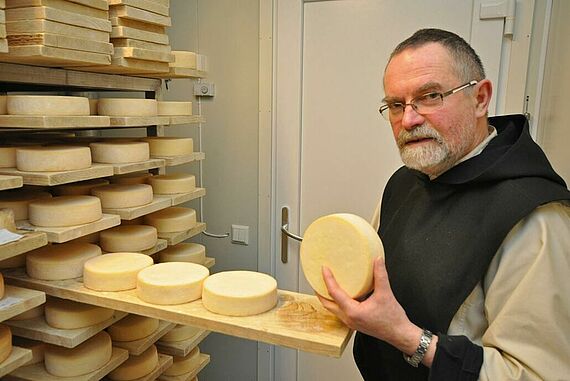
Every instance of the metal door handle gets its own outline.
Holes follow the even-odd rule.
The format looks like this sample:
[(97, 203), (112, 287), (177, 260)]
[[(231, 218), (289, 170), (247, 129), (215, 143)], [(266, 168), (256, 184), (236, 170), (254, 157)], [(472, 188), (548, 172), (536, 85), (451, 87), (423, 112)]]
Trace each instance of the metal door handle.
[(282, 207), (282, 211), (281, 230), (282, 233), (281, 238), (281, 259), (282, 263), (288, 263), (288, 237), (301, 242), (303, 238), (288, 231), (289, 217), (289, 207)]

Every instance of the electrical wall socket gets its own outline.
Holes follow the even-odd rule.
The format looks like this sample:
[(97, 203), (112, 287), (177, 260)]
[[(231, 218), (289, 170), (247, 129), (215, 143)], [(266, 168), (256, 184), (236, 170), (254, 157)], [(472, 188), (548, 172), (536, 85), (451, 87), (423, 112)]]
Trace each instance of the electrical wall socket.
[(194, 86), (194, 95), (197, 96), (204, 96), (213, 97), (215, 94), (215, 83), (201, 82), (199, 83), (195, 83)]
[(249, 226), (239, 225), (233, 225), (232, 223), (231, 230), (231, 242), (237, 244), (248, 245), (249, 239)]

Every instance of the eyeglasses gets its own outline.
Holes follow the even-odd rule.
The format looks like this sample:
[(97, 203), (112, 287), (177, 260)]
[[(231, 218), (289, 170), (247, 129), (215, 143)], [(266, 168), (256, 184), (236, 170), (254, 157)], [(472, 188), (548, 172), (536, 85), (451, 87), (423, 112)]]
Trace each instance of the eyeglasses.
[(382, 105), (379, 109), (379, 111), (384, 118), (389, 121), (399, 121), (403, 116), (406, 107), (411, 106), (418, 114), (425, 115), (432, 113), (442, 107), (444, 98), (465, 89), (476, 85), (479, 81), (474, 80), (442, 93), (440, 92), (431, 92), (417, 97), (413, 99), (408, 103), (396, 102), (392, 102)]

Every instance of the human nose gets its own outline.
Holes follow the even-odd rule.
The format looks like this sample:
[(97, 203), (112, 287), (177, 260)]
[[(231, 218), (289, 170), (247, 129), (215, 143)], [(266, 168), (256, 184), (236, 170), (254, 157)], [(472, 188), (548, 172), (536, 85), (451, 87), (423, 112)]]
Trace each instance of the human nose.
[(423, 124), (424, 120), (422, 115), (417, 112), (415, 108), (412, 104), (406, 104), (404, 107), (401, 123), (402, 127), (407, 130), (411, 130), (417, 126)]

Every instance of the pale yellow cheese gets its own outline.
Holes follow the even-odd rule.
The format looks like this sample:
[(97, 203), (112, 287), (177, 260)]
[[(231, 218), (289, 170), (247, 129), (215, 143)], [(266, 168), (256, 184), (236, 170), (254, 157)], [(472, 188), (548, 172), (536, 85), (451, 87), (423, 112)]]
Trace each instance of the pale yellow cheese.
[(187, 116), (192, 115), (192, 102), (170, 101), (158, 101), (158, 115), (171, 116)]
[(158, 233), (162, 233), (177, 232), (189, 230), (196, 226), (197, 221), (196, 218), (196, 212), (194, 209), (181, 207), (170, 207), (145, 216), (144, 220), (146, 224), (153, 226), (157, 229)]
[(170, 305), (187, 303), (200, 298), (202, 290), (202, 284), (209, 274), (209, 270), (204, 266), (192, 263), (184, 262), (171, 262), (156, 264), (139, 271), (137, 278), (137, 296), (142, 300), (148, 303), (164, 305)]
[(25, 253), (20, 255), (16, 256), (0, 261), (0, 269), (4, 269), (15, 268), (19, 267), (24, 266), (26, 262), (25, 257), (26, 257)]
[(168, 64), (171, 67), (178, 67), (192, 69), (196, 69), (197, 62), (196, 61), (196, 53), (188, 51), (174, 51), (173, 49), (172, 53), (174, 57), (174, 61)]
[(44, 357), (44, 362), (46, 370), (51, 374), (58, 377), (75, 377), (93, 372), (101, 368), (110, 361), (112, 354), (112, 344), (110, 336), (105, 331), (101, 331), (96, 335), (72, 349), (53, 345), (49, 345), (45, 348)]
[(103, 250), (107, 252), (137, 252), (149, 249), (155, 246), (157, 242), (157, 230), (153, 226), (143, 225), (124, 225), (105, 230), (100, 233), (100, 245)]
[(14, 115), (31, 115), (54, 116), (89, 116), (89, 102), (86, 97), (68, 96), (34, 95), (8, 95), (6, 100), (7, 114)]
[(159, 326), (159, 319), (133, 314), (129, 314), (129, 315), (120, 320), (112, 325), (107, 329), (113, 341), (126, 342), (139, 340), (149, 336), (157, 330)]
[(98, 115), (98, 99), (88, 99), (89, 103), (90, 115)]
[(132, 173), (124, 175), (119, 176), (115, 176), (111, 178), (111, 183), (116, 184), (128, 185), (137, 184), (147, 184), (150, 177), (154, 174), (146, 172), (144, 173)]
[(194, 243), (181, 243), (169, 247), (163, 250), (158, 253), (159, 258), (159, 262), (188, 262), (200, 264), (204, 264), (206, 257), (206, 250), (205, 246), (200, 244)]
[(90, 223), (98, 220), (102, 218), (102, 212), (100, 200), (96, 197), (92, 196), (59, 196), (45, 200), (39, 200), (31, 202), (28, 207), (29, 220), (31, 224), (38, 226), (49, 227), (55, 227), (72, 226)]
[(248, 271), (225, 271), (210, 276), (205, 280), (203, 285), (202, 300), (203, 306), (212, 312), (224, 315), (235, 316), (245, 316), (259, 314), (267, 311), (271, 309), (276, 305), (278, 297), (277, 292), (277, 281), (272, 277), (263, 273)]
[(139, 379), (151, 373), (158, 365), (158, 353), (155, 345), (152, 345), (138, 356), (134, 355), (130, 355), (128, 359), (120, 365), (114, 370), (108, 374), (108, 378), (115, 381), (122, 381)]
[(166, 376), (177, 376), (182, 375), (188, 373), (192, 371), (198, 367), (200, 363), (200, 351), (198, 347), (195, 347), (188, 355), (184, 356), (173, 356), (173, 362), (172, 366), (166, 369), (162, 374)]
[(7, 113), (6, 100), (6, 96), (4, 95), (0, 95), (0, 115), (3, 115)]
[(176, 326), (160, 338), (160, 341), (168, 343), (171, 342), (176, 342), (185, 340), (189, 339), (193, 337), (203, 330), (203, 329), (187, 325), (176, 324)]
[(157, 116), (157, 101), (154, 99), (143, 99), (121, 98), (100, 98), (98, 101), (98, 115), (115, 116), (119, 117), (122, 116)]
[(30, 309), (9, 319), (9, 320), (14, 321), (28, 320), (36, 318), (44, 315), (44, 313), (45, 305), (43, 304), (36, 307)]
[(12, 168), (16, 167), (16, 148), (24, 148), (21, 146), (0, 146), (0, 168)]
[(195, 175), (183, 174), (170, 174), (168, 175), (160, 175), (154, 176), (148, 179), (148, 183), (152, 186), (153, 193), (158, 194), (169, 194), (188, 193), (194, 191), (196, 187)]
[(150, 151), (150, 155), (156, 157), (168, 157), (184, 155), (189, 155), (193, 153), (193, 138), (169, 137), (146, 137), (141, 140), (149, 144)]
[(357, 215), (343, 213), (324, 216), (314, 221), (306, 230), (300, 248), (300, 257), (302, 269), (311, 287), (320, 295), (326, 298), (331, 298), (328, 292), (322, 276), (322, 267), (326, 266), (331, 270), (342, 289), (352, 298), (358, 298), (368, 293), (373, 288), (373, 263), (375, 258), (384, 255), (382, 243), (377, 233), (367, 221)]
[(91, 195), (91, 189), (101, 186), (109, 184), (109, 180), (103, 179), (94, 179), (73, 183), (56, 186), (53, 190), (55, 195), (60, 195), (58, 196), (67, 195)]
[(93, 188), (91, 191), (92, 195), (98, 197), (101, 201), (102, 208), (110, 209), (121, 208), (128, 208), (146, 205), (153, 201), (153, 196), (152, 187), (147, 184), (137, 184), (129, 185), (112, 184)]
[(79, 170), (90, 168), (92, 163), (91, 158), (91, 152), (89, 147), (71, 146), (60, 145), (58, 146), (48, 146), (40, 147), (36, 146), (32, 147), (20, 148), (16, 149), (16, 166), (18, 170), (28, 172), (49, 172)]
[(24, 220), (28, 219), (28, 204), (33, 201), (41, 199), (51, 198), (52, 196), (50, 193), (42, 191), (37, 191), (18, 189), (16, 190), (4, 191), (0, 192), (0, 209), (6, 208), (11, 209), (14, 213), (14, 217), (15, 221)]
[(61, 280), (77, 278), (82, 276), (84, 263), (88, 260), (102, 254), (100, 246), (88, 243), (84, 243), (68, 242), (70, 243), (54, 244), (42, 247), (27, 253), (26, 258), (26, 271), (29, 277), (36, 279), (47, 280)]
[(110, 253), (91, 259), (85, 263), (84, 267), (83, 278), (84, 286), (93, 290), (100, 291), (120, 291), (136, 288), (137, 282), (137, 275), (139, 271), (153, 264), (153, 259), (146, 255), (138, 253)]
[(12, 336), (10, 328), (6, 325), (0, 324), (0, 364), (7, 359), (10, 355), (12, 351)]
[(91, 152), (93, 161), (98, 163), (119, 164), (138, 162), (146, 161), (150, 159), (149, 147), (148, 143), (144, 142), (112, 141), (110, 142), (96, 142), (90, 143)]
[(13, 336), (13, 343), (15, 346), (31, 350), (32, 354), (32, 358), (22, 366), (37, 364), (43, 363), (44, 359), (44, 354), (46, 346), (44, 342), (33, 340), (17, 336)]
[(59, 298), (50, 298), (46, 301), (45, 308), (45, 321), (52, 327), (62, 329), (74, 329), (88, 327), (105, 321), (113, 317), (114, 310), (106, 308)]

